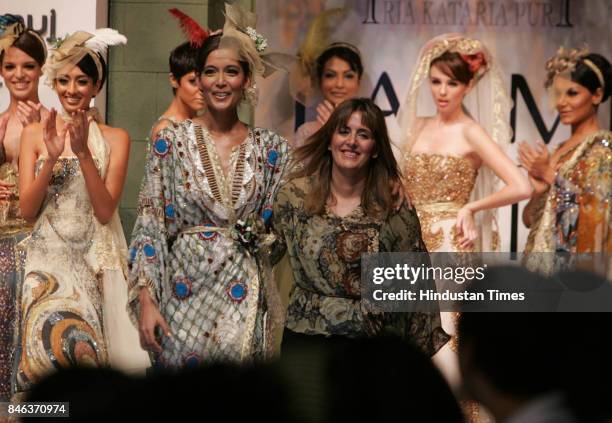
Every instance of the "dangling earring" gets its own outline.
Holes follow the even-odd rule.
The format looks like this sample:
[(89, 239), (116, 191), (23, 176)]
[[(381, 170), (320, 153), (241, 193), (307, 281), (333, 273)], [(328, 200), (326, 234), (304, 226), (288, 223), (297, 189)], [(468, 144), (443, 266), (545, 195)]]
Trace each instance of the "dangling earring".
[(243, 100), (247, 101), (251, 106), (256, 106), (258, 99), (257, 87), (255, 83), (253, 83), (253, 84), (243, 90)]

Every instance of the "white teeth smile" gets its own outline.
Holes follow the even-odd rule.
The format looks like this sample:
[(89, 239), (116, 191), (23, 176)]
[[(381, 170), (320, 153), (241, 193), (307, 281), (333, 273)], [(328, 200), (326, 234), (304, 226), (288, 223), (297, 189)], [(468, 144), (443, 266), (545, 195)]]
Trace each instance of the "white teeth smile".
[(358, 155), (358, 153), (351, 151), (342, 151), (343, 155), (347, 158), (352, 159), (356, 158)]
[(66, 101), (67, 103), (72, 105), (77, 104), (80, 102), (80, 99), (76, 98), (66, 98)]
[(18, 89), (24, 89), (28, 87), (29, 85), (29, 83), (27, 82), (19, 82), (14, 84), (14, 86)]
[(229, 96), (229, 93), (214, 93), (214, 97), (221, 99), (224, 99)]

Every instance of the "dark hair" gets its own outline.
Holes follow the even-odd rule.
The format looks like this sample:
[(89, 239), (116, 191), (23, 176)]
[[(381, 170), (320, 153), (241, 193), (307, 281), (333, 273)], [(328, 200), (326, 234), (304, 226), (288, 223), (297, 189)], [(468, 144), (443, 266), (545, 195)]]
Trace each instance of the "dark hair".
[(359, 54), (348, 47), (340, 45), (334, 46), (332, 43), (332, 46), (323, 52), (316, 60), (316, 71), (318, 80), (321, 81), (325, 65), (331, 58), (336, 57), (348, 63), (351, 70), (357, 73), (360, 80), (363, 73), (363, 65)]
[[(169, 66), (170, 72), (175, 79), (179, 82), (182, 77), (187, 74), (194, 71), (198, 73), (202, 67), (200, 63), (202, 57), (200, 48), (194, 46), (189, 42), (184, 42), (172, 50), (169, 57)], [(176, 89), (172, 88), (173, 94), (176, 94)]]
[[(221, 34), (217, 34), (219, 35), (210, 36), (205, 40), (201, 48), (200, 54), (199, 67), (196, 73), (201, 73), (205, 66), (207, 58), (212, 51), (219, 49), (220, 45), (221, 38)], [(248, 61), (238, 60), (244, 73), (247, 77), (251, 77), (251, 70)]]
[(602, 99), (602, 102), (606, 101), (609, 97), (612, 91), (612, 71), (610, 63), (606, 58), (599, 54), (591, 53), (581, 58), (576, 65), (575, 69), (571, 74), (571, 80), (585, 87), (593, 94), (595, 94), (596, 90), (602, 86), (602, 85), (597, 75), (590, 66), (584, 63), (584, 59), (591, 61), (600, 71), (604, 81), (604, 91)]
[[(43, 45), (44, 41), (31, 30), (25, 30), (15, 41), (11, 46), (19, 49), (34, 59), (41, 68), (44, 64), (46, 59), (46, 47)], [(3, 63), (4, 57), (4, 50), (0, 55), (0, 64)]]
[(102, 67), (102, 75), (98, 75), (98, 70), (95, 62), (91, 55), (87, 54), (77, 63), (77, 67), (84, 73), (88, 76), (92, 78), (94, 85), (96, 85), (100, 79), (100, 88), (102, 87), (106, 79), (106, 64), (103, 58), (100, 54), (95, 53), (100, 62)]
[(446, 75), (466, 85), (471, 81), (474, 76), (474, 73), (470, 71), (469, 64), (463, 59), (459, 53), (455, 52), (449, 52), (447, 51), (432, 61), (430, 68), (435, 65)]
[(347, 123), (353, 113), (361, 112), (362, 124), (370, 130), (375, 143), (375, 149), (373, 154), (377, 154), (378, 158), (370, 158), (368, 166), (368, 173), (362, 197), (362, 204), (367, 215), (377, 217), (385, 217), (392, 211), (395, 198), (391, 191), (391, 187), (394, 183), (401, 184), (401, 173), (392, 151), (384, 116), (379, 107), (370, 98), (354, 98), (343, 102), (334, 111), (326, 123), (299, 148), (294, 151), (296, 162), (305, 164), (302, 168), (296, 171), (292, 177), (310, 176), (315, 179), (312, 182), (312, 189), (305, 197), (305, 209), (307, 213), (315, 215), (323, 213), (328, 199), (331, 194), (330, 188), (333, 159), (328, 147), (336, 131)]

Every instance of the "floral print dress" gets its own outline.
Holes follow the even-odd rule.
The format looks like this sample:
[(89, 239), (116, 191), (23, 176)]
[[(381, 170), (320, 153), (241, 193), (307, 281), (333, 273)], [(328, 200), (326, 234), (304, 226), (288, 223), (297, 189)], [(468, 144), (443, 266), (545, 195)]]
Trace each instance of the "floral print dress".
[(385, 316), (373, 316), (363, 311), (360, 298), (361, 254), (369, 252), (427, 252), (422, 239), (418, 217), (413, 209), (404, 206), (399, 212), (393, 213), (385, 220), (379, 220), (366, 215), (362, 207), (357, 208), (347, 216), (339, 217), (329, 210), (322, 215), (308, 215), (304, 209), (304, 199), (310, 185), (310, 179), (305, 177), (291, 180), (280, 189), (274, 208), (274, 226), (279, 237), (286, 247), (293, 272), (295, 283), (290, 294), (286, 326), (291, 331), (311, 335), (358, 337), (375, 335), (384, 329), (390, 329), (415, 342), (430, 356), (449, 339), (441, 328), (439, 313), (389, 313)]

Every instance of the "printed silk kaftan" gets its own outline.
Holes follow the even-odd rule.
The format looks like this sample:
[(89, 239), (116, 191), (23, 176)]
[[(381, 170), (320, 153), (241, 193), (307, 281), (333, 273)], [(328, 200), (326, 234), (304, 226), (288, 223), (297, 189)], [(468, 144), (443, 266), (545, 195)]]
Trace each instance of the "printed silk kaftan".
[(271, 218), (274, 196), (288, 162), (287, 143), (283, 138), (268, 130), (258, 128), (250, 129), (247, 138), (232, 151), (228, 173), (224, 174), (213, 140), (205, 128), (189, 119), (160, 131), (158, 138), (152, 143), (139, 202), (139, 208), (130, 248), (130, 300), (132, 317), (135, 321), (139, 315), (138, 292), (145, 286), (172, 330), (172, 338), (164, 336), (160, 339), (163, 352), (157, 357), (158, 367), (177, 368), (218, 360), (239, 361), (263, 357), (271, 346), (267, 336), (273, 328), (266, 327), (267, 291), (269, 280), (260, 256), (251, 253), (231, 236), (231, 229), (238, 220), (252, 220), (255, 215), (267, 222)]

